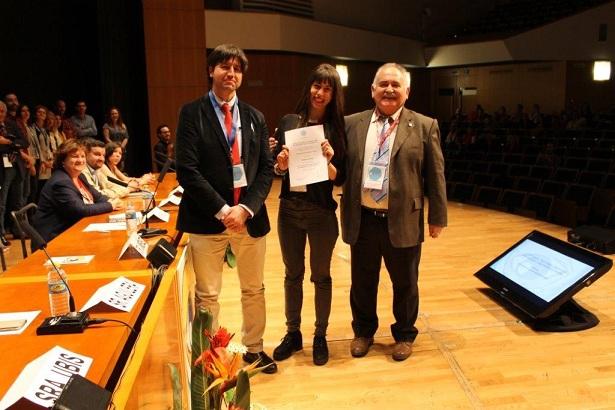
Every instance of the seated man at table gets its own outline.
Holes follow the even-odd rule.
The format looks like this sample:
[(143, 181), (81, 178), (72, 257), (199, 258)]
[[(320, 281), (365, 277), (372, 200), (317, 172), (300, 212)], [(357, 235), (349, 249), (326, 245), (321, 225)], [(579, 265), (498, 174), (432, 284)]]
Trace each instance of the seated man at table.
[[(53, 174), (41, 192), (38, 204), (38, 208), (33, 218), (33, 226), (47, 243), (84, 217), (100, 214), (120, 209), (122, 201), (116, 198), (109, 200), (90, 185), (82, 174), (86, 165), (84, 145), (77, 140), (68, 140), (58, 148), (53, 165)], [(33, 244), (32, 249), (38, 249), (41, 244)]]
[(129, 193), (137, 190), (136, 188), (122, 185), (109, 181), (107, 177), (101, 170), (105, 162), (105, 144), (101, 141), (90, 138), (83, 140), (86, 148), (86, 166), (83, 171), (83, 174), (90, 185), (102, 194), (111, 199), (126, 197)]

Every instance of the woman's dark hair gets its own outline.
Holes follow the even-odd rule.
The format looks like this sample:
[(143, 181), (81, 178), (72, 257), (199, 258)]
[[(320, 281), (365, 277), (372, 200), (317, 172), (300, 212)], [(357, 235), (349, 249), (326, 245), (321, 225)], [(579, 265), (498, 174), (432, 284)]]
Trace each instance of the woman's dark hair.
[[(105, 163), (108, 163), (109, 157), (114, 153), (117, 148), (121, 149), (121, 145), (118, 144), (114, 142), (110, 142), (105, 145)], [(122, 151), (123, 153), (123, 148)]]
[(295, 113), (301, 116), (301, 126), (306, 126), (309, 118), (309, 111), (311, 107), (310, 99), (311, 97), (311, 88), (314, 83), (324, 84), (329, 85), (332, 89), (332, 99), (326, 107), (324, 116), (323, 123), (328, 123), (332, 128), (332, 136), (334, 136), (330, 142), (335, 152), (335, 157), (342, 158), (345, 156), (346, 148), (346, 139), (344, 121), (344, 100), (343, 91), (339, 75), (336, 69), (330, 64), (323, 63), (315, 67), (308, 78), (296, 107)]
[(76, 139), (69, 139), (60, 145), (57, 150), (54, 158), (53, 169), (59, 169), (63, 167), (64, 162), (69, 155), (79, 150), (83, 150), (84, 154), (86, 152), (86, 148), (84, 144), (80, 141)]
[(236, 46), (231, 44), (223, 44), (216, 47), (208, 56), (207, 61), (208, 68), (213, 68), (217, 65), (226, 61), (230, 59), (237, 59), (240, 64), (242, 72), (243, 73), (247, 72), (248, 66), (248, 60), (243, 50)]

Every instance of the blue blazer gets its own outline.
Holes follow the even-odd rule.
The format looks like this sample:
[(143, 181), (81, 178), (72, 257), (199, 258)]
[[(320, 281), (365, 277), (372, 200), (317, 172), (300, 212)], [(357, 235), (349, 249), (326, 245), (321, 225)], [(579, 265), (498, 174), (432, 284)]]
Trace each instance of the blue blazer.
[(83, 217), (105, 213), (113, 210), (112, 204), (107, 201), (107, 197), (101, 194), (89, 184), (83, 174), (78, 177), (94, 197), (94, 204), (85, 204), (82, 195), (64, 169), (56, 169), (41, 191), (37, 210), (33, 218), (33, 226), (47, 242), (51, 240), (77, 222)]

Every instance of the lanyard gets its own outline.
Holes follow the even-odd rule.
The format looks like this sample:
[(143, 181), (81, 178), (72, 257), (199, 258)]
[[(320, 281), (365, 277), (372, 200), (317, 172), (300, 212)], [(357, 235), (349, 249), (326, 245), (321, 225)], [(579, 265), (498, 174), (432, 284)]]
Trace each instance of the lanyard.
[(387, 122), (385, 118), (385, 123), (378, 137), (378, 145), (379, 149), (381, 148), (384, 143), (392, 133), (395, 129), (399, 123), (400, 117), (399, 115), (398, 117), (390, 126), (386, 131), (387, 132), (383, 132)]
[[(228, 146), (231, 151), (237, 134), (237, 123), (236, 118), (238, 117), (238, 113), (237, 100), (232, 109), (232, 118), (231, 135), (226, 135), (226, 130), (224, 126), (222, 126), (222, 130), (226, 137)], [(209, 96), (210, 100), (217, 109), (224, 114), (224, 112), (222, 108), (215, 97), (212, 91), (210, 89)]]

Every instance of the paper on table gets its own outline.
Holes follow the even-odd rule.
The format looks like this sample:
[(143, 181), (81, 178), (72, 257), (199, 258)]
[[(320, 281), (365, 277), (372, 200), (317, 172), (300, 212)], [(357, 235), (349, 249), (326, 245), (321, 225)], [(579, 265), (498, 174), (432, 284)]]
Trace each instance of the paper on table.
[(52, 407), (70, 377), (74, 374), (86, 375), (93, 361), (92, 358), (72, 352), (59, 346), (55, 346), (50, 350), (27, 364), (0, 402), (0, 409), (5, 409), (20, 400), (25, 402), (20, 403), (19, 408), (32, 408), (32, 403), (48, 408)]
[[(95, 255), (73, 255), (67, 256), (53, 257), (51, 258), (55, 264), (65, 265), (78, 264), (87, 264), (91, 262)], [(49, 266), (50, 264), (48, 260), (43, 265)]]
[(161, 207), (165, 206), (166, 204), (170, 203), (174, 205), (179, 205), (181, 201), (181, 197), (173, 194), (166, 198), (161, 201), (160, 202), (158, 206)]
[(122, 310), (120, 311), (130, 312), (139, 298), (145, 288), (145, 285), (132, 281), (123, 277), (119, 277), (110, 283), (101, 287), (93, 294), (80, 311), (84, 312), (88, 310), (105, 311)]
[[(109, 215), (109, 221), (110, 223), (114, 223), (125, 222), (126, 216), (124, 212), (120, 213), (112, 214)], [(138, 211), (136, 212), (137, 218), (141, 218), (141, 212)]]
[[(147, 218), (150, 220), (155, 217), (164, 222), (168, 222), (170, 218), (170, 214), (167, 212), (163, 210), (158, 207), (154, 207), (151, 211), (147, 213)], [(145, 223), (145, 216), (143, 216), (140, 220), (141, 224)]]
[(289, 168), (290, 186), (306, 185), (328, 180), (327, 160), (322, 153), (321, 143), (325, 138), (324, 133), (324, 129), (322, 125), (313, 126), (295, 129), (285, 132), (285, 138), (286, 144), (289, 148)]
[(41, 311), (39, 310), (36, 311), (18, 312), (0, 313), (0, 321), (19, 320), (27, 320), (24, 326), (17, 330), (7, 331), (0, 332), (0, 336), (21, 334), (25, 330)]
[(113, 231), (126, 230), (126, 226), (125, 222), (115, 222), (111, 223), (93, 223), (87, 226), (82, 232), (108, 232)]

